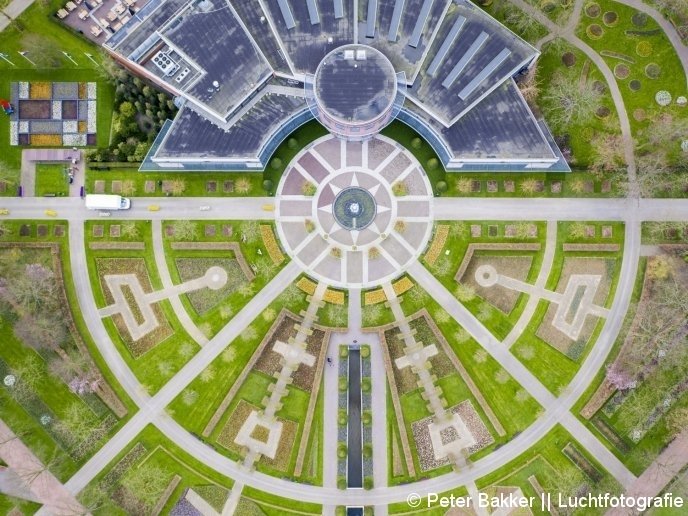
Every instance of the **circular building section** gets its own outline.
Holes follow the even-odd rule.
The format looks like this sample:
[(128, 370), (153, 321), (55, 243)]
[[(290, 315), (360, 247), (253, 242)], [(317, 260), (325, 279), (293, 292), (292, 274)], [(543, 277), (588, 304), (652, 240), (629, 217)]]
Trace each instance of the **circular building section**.
[(317, 69), (313, 81), (314, 97), (320, 122), (334, 134), (351, 139), (362, 139), (376, 134), (391, 120), (394, 103), (397, 93), (397, 80), (394, 68), (389, 60), (379, 51), (366, 45), (353, 44), (340, 47), (331, 52), (322, 60)]

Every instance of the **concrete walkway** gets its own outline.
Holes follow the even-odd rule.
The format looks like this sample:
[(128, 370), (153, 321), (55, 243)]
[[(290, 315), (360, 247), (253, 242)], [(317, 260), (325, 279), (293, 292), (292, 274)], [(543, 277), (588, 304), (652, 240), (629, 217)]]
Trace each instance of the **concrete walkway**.
[(12, 19), (16, 19), (20, 15), (32, 4), (34, 0), (13, 0), (8, 6), (4, 8), (2, 12), (3, 16), (0, 17), (0, 32), (10, 25)]
[(23, 482), (38, 501), (43, 504), (42, 511), (55, 516), (81, 514), (86, 514), (86, 510), (33, 453), (12, 431), (4, 422), (0, 419), (0, 458)]
[[(557, 237), (557, 221), (548, 221), (547, 224), (545, 248), (541, 265), (535, 284), (538, 289), (544, 289), (548, 278), (550, 274), (556, 249)], [(508, 347), (512, 346), (518, 339), (528, 325), (534, 314), (540, 299), (532, 294), (528, 299), (527, 303), (517, 322), (503, 341), (503, 344)]]
[(680, 36), (671, 22), (667, 19), (656, 9), (640, 0), (614, 0), (621, 4), (629, 6), (650, 16), (658, 23), (672, 44), (682, 64), (686, 78), (687, 85), (688, 83), (688, 47), (683, 42)]
[[(665, 488), (688, 464), (688, 429), (684, 429), (626, 491), (626, 496), (635, 498), (646, 497), (654, 497), (660, 495)], [(616, 508), (607, 511), (606, 516), (627, 516), (639, 514), (637, 510)]]
[[(155, 260), (159, 275), (164, 289), (169, 290), (173, 285), (165, 257), (164, 250), (161, 220), (154, 220), (152, 223), (152, 241)], [(208, 339), (193, 321), (181, 302), (179, 295), (173, 294), (168, 297), (176, 316), (186, 331), (196, 343), (202, 346), (208, 342)]]
[(630, 184), (629, 197), (638, 197), (639, 193), (636, 181), (636, 168), (633, 138), (629, 118), (622, 95), (612, 71), (599, 54), (575, 35), (575, 25), (580, 17), (583, 6), (583, 0), (576, 0), (571, 18), (568, 24), (563, 28), (550, 20), (540, 9), (529, 4), (524, 0), (511, 0), (511, 2), (548, 29), (552, 35), (563, 38), (583, 52), (599, 69), (606, 80), (619, 118), (624, 149), (624, 158), (627, 165), (627, 173)]

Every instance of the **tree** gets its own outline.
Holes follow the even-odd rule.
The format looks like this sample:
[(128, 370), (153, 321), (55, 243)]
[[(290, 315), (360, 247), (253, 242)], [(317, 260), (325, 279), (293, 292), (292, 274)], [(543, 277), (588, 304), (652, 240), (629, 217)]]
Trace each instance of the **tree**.
[(140, 237), (140, 232), (136, 222), (132, 221), (126, 221), (121, 224), (121, 233), (123, 237), (134, 239)]
[(518, 82), (519, 89), (524, 98), (529, 105), (534, 106), (537, 99), (540, 93), (539, 86), (537, 79), (537, 65), (532, 65), (525, 74), (522, 75)]
[(249, 193), (251, 189), (251, 181), (245, 177), (241, 177), (236, 180), (235, 185), (235, 189), (237, 193), (244, 194)]
[(591, 142), (593, 150), (593, 157), (591, 165), (591, 169), (596, 172), (613, 172), (618, 170), (625, 165), (624, 156), (623, 139), (621, 135), (600, 133), (596, 135)]
[(186, 184), (185, 180), (181, 179), (176, 179), (171, 181), (170, 188), (170, 192), (174, 195), (179, 195), (183, 194), (186, 188)]
[(60, 315), (45, 311), (38, 316), (23, 314), (14, 326), (14, 333), (17, 338), (25, 344), (37, 350), (49, 349), (64, 357), (64, 351), (60, 348), (67, 336), (67, 332), (63, 323), (59, 318)]
[(594, 88), (591, 81), (587, 81), (580, 84), (578, 80), (559, 73), (554, 76), (548, 90), (541, 98), (550, 105), (549, 114), (549, 122), (558, 129), (562, 129), (572, 124), (581, 124), (590, 121), (593, 117), (598, 106), (602, 94)]
[(125, 489), (141, 502), (149, 508), (155, 504), (162, 494), (169, 480), (168, 475), (159, 467), (148, 461), (142, 464), (138, 467), (131, 469), (127, 475), (122, 479), (121, 483)]

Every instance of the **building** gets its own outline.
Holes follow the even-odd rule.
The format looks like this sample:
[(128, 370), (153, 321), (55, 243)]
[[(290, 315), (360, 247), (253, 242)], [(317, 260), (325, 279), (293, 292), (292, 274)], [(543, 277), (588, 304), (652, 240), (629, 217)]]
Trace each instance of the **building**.
[(570, 170), (543, 122), (535, 118), (513, 80), (538, 58), (538, 51), (467, 0), (236, 0), (151, 0), (103, 44), (124, 65), (174, 94), (181, 108), (176, 118), (164, 125), (141, 170), (262, 170), (276, 148), (299, 125), (316, 118), (335, 135), (352, 140), (372, 136), (395, 118), (414, 128), (431, 144), (448, 170)]

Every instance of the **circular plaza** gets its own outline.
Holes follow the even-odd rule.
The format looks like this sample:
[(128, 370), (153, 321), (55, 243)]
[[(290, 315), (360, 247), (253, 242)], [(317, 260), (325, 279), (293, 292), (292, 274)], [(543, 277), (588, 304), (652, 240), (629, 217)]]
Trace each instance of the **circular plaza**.
[(279, 184), (276, 195), (277, 232), (286, 251), (307, 273), (321, 280), (337, 286), (360, 288), (378, 285), (398, 275), (416, 260), (426, 246), (432, 230), (432, 189), (425, 172), (411, 153), (391, 140), (380, 136), (361, 142), (343, 141), (330, 135), (317, 140), (300, 152), (288, 167)]

